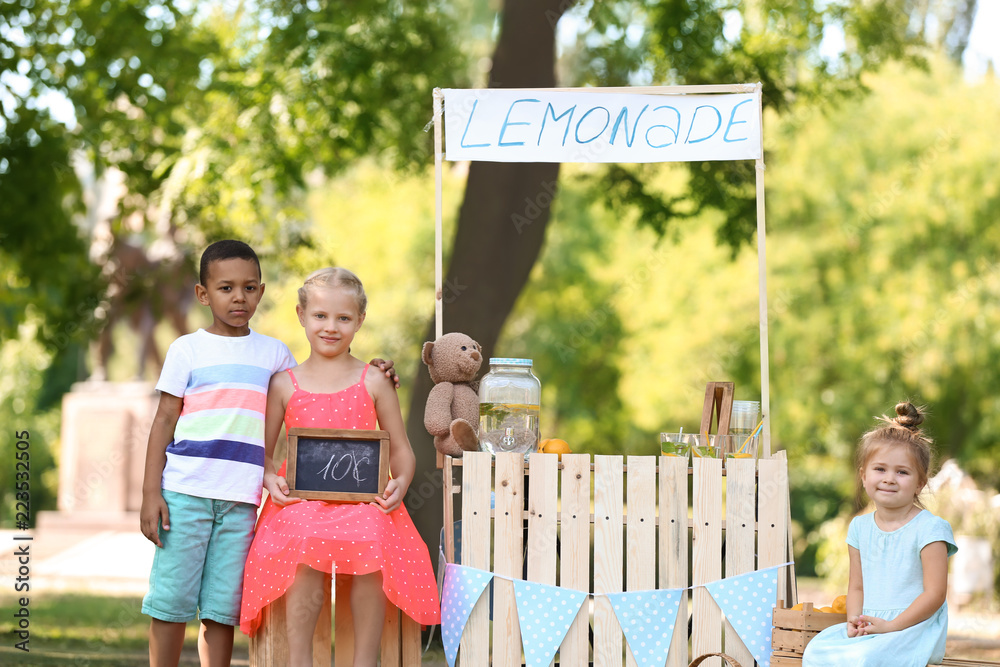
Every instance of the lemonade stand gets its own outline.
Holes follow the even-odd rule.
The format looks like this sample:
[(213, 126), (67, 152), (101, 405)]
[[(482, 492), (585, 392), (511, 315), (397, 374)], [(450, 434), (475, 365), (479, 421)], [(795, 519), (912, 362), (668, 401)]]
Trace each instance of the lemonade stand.
[[(594, 456), (569, 453), (557, 443), (548, 442), (543, 453), (465, 452), (463, 459), (441, 456), (444, 502), (442, 637), (450, 666), (459, 654), (464, 665), (549, 664), (557, 651), (563, 665), (687, 665), (689, 657), (712, 666), (733, 658), (743, 665), (768, 664), (771, 652), (771, 612), (778, 600), (796, 600), (790, 549), (787, 466), (783, 451), (772, 456), (770, 440), (761, 84), (626, 88), (435, 90), (433, 96), (436, 196), (436, 337), (443, 336), (442, 161), (549, 162), (640, 162), (755, 160), (756, 174), (761, 394), (758, 458), (746, 455), (732, 458), (672, 456)], [(733, 606), (732, 586), (752, 587), (758, 603), (749, 616)], [(705, 398), (709, 425), (721, 387), (710, 386)], [(729, 424), (733, 388), (730, 382), (726, 413), (715, 412), (720, 424)], [(461, 539), (456, 539), (455, 498), (461, 498)]]

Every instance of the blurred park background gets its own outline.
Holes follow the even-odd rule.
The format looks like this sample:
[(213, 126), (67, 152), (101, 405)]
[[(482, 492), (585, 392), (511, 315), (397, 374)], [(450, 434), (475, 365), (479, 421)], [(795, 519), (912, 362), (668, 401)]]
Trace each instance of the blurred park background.
[[(391, 357), (402, 379), (401, 400), (420, 467), (408, 503), (433, 554), (442, 517), (432, 444), (423, 427), (423, 403), (431, 384), (418, 353), (431, 337), (434, 301), (434, 192), (430, 97), (434, 87), (522, 87), (763, 82), (771, 393), (772, 447), (789, 453), (797, 573), (845, 582), (843, 539), (847, 519), (859, 509), (853, 454), (858, 437), (901, 398), (928, 405), (939, 461), (954, 461), (930, 503), (962, 533), (1000, 550), (1000, 145), (1000, 97), (994, 49), (1000, 21), (996, 0), (677, 1), (403, 0), (0, 0), (0, 423), (0, 460), (14, 461), (13, 431), (31, 430), (32, 512), (56, 508), (62, 398), (78, 382), (156, 381), (162, 356), (175, 336), (211, 322), (192, 297), (198, 257), (206, 244), (226, 236), (247, 240), (260, 253), (267, 290), (252, 327), (286, 342), (301, 361), (309, 350), (294, 313), (295, 292), (306, 273), (326, 265), (345, 265), (360, 274), (369, 294), (369, 316), (353, 347), (356, 357)], [(737, 399), (760, 399), (754, 170), (750, 162), (652, 165), (512, 165), (445, 163), (445, 330), (465, 331), (491, 355), (532, 357), (542, 385), (541, 437), (561, 437), (577, 452), (654, 454), (660, 431), (697, 430), (706, 381), (734, 380)], [(0, 466), (0, 526), (13, 527), (14, 467)]]

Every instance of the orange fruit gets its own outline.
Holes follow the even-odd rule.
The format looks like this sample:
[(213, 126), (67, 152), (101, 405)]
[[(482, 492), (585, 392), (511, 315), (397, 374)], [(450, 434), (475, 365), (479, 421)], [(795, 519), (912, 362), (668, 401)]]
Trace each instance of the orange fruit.
[(799, 603), (790, 608), (792, 609), (790, 610), (803, 610), (803, 603)]
[(841, 595), (836, 597), (832, 603), (832, 608), (835, 613), (846, 613), (846, 607), (847, 595)]
[(820, 612), (829, 613), (836, 613), (832, 607), (828, 606), (824, 606), (819, 609)]
[(572, 453), (572, 450), (566, 441), (556, 438), (543, 439), (539, 444), (538, 451), (542, 453), (557, 454), (560, 461), (562, 454)]

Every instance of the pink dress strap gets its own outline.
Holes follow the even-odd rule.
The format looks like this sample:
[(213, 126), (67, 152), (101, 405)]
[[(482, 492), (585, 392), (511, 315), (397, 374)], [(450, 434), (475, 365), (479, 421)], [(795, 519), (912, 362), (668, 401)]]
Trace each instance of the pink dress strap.
[(295, 390), (298, 390), (299, 388), (297, 381), (293, 372), (291, 368), (290, 367), (287, 371), (287, 372), (290, 377), (292, 383)]

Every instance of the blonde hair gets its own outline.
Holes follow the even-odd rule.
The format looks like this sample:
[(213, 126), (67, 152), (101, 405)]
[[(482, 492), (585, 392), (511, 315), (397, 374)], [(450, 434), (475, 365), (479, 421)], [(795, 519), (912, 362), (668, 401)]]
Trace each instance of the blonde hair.
[(932, 461), (932, 441), (919, 426), (924, 422), (926, 409), (904, 401), (895, 406), (896, 418), (890, 418), (884, 415), (876, 419), (883, 423), (867, 432), (861, 438), (857, 453), (858, 474), (860, 478), (873, 455), (883, 446), (904, 447), (908, 450), (915, 464), (915, 470), (921, 487), (925, 486), (929, 478)]
[(313, 272), (305, 280), (303, 286), (298, 289), (299, 306), (305, 308), (310, 291), (317, 287), (342, 287), (354, 294), (358, 307), (359, 314), (365, 315), (367, 306), (367, 297), (363, 286), (357, 275), (347, 269), (339, 267), (327, 267)]

